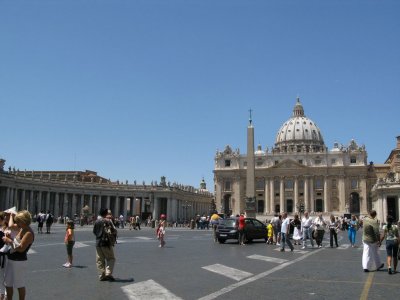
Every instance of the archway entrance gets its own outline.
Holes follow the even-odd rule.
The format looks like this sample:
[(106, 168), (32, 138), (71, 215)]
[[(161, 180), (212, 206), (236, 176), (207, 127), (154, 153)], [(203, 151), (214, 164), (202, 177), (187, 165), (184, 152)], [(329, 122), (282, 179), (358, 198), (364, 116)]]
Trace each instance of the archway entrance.
[(354, 192), (350, 194), (350, 213), (352, 214), (359, 215), (360, 213), (360, 205), (359, 194), (355, 192)]
[(291, 199), (287, 199), (286, 202), (287, 213), (293, 213), (293, 200)]
[[(387, 209), (388, 215), (392, 216), (395, 219), (393, 220), (398, 220), (398, 211), (396, 203), (397, 202), (395, 197), (387, 197)], [(385, 217), (386, 219), (386, 216)]]

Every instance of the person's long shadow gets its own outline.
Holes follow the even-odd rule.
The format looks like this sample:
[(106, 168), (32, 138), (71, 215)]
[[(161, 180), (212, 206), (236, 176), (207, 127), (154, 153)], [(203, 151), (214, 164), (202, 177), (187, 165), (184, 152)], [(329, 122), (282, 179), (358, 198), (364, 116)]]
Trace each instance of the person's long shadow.
[(74, 265), (73, 264), (72, 268), (84, 269), (89, 267), (88, 266)]
[(134, 282), (134, 278), (123, 279), (121, 278), (114, 278), (116, 279), (112, 282), (123, 283), (127, 283)]

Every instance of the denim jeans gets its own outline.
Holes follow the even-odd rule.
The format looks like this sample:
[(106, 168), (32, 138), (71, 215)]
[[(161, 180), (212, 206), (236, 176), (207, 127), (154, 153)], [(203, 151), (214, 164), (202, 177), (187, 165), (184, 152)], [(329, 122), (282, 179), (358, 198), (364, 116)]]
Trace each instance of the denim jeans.
[(314, 246), (313, 238), (311, 233), (311, 231), (312, 233), (311, 228), (303, 228), (303, 247), (305, 247), (306, 243), (306, 239), (309, 238), (311, 243), (312, 247)]
[(286, 233), (281, 232), (281, 249), (285, 250), (285, 244), (286, 242), (288, 246), (289, 246), (292, 251), (294, 248), (289, 238)]

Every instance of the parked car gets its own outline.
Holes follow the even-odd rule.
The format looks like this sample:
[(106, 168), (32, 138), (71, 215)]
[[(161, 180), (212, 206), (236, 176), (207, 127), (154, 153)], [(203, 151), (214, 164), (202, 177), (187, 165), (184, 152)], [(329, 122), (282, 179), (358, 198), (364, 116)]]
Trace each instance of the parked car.
[[(216, 233), (219, 243), (225, 243), (225, 241), (231, 239), (238, 240), (239, 236), (238, 231), (238, 224), (236, 218), (227, 218), (225, 219), (221, 219), (217, 228)], [(248, 243), (255, 239), (263, 239), (267, 242), (267, 230), (265, 224), (254, 218), (245, 218), (245, 239)]]

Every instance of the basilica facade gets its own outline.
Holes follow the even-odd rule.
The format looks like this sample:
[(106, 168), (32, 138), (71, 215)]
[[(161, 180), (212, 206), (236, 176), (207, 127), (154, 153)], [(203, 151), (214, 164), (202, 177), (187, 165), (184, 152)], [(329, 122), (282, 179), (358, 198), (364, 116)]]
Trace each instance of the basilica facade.
[(373, 196), (372, 189), (377, 181), (376, 169), (373, 163), (368, 163), (365, 145), (358, 145), (356, 141), (352, 140), (346, 145), (336, 143), (330, 149), (325, 145), (322, 133), (316, 123), (306, 116), (302, 103), (298, 97), (291, 117), (278, 128), (273, 149), (264, 149), (259, 145), (255, 150), (254, 145), (254, 129), (251, 118), (247, 130), (247, 154), (241, 154), (239, 149), (233, 149), (228, 144), (223, 151), (217, 151), (215, 158), (214, 177), (215, 193), (217, 209), (227, 214), (237, 214), (248, 209), (248, 199), (253, 199), (255, 215), (261, 219), (279, 212), (285, 211), (292, 215), (297, 212), (306, 211), (313, 213), (319, 213), (341, 215), (348, 213), (359, 215), (364, 215), (372, 208)]

